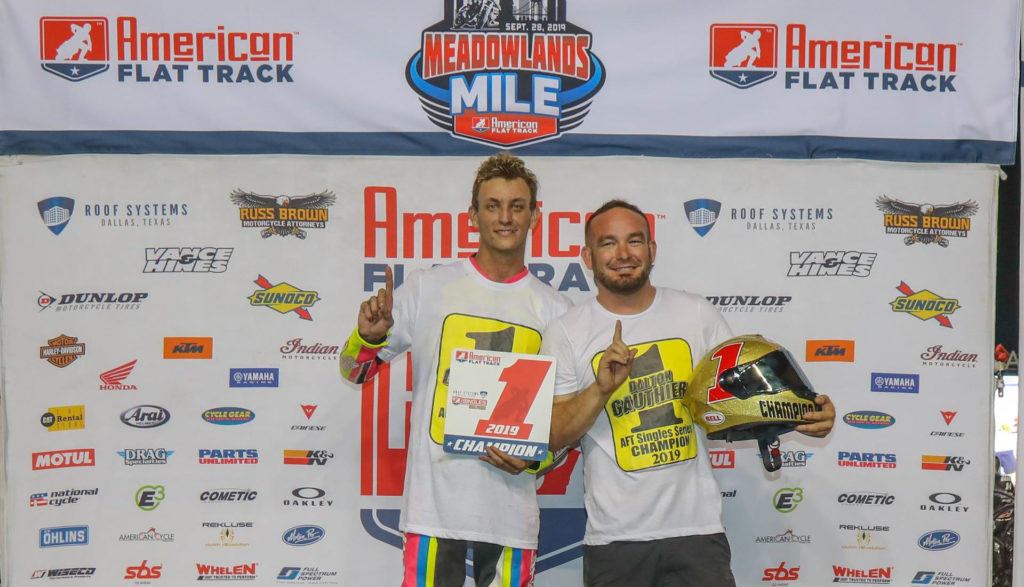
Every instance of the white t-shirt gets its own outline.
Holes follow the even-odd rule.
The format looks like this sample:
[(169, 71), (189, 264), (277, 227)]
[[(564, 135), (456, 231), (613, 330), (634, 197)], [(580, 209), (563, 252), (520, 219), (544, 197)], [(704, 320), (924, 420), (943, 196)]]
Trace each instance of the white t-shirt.
[(436, 537), (476, 541), (530, 549), (537, 548), (539, 521), (535, 476), (527, 474), (511, 475), (473, 456), (443, 452), (444, 409), (447, 396), (446, 374), (452, 348), (473, 348), (536, 354), (540, 349), (542, 329), (571, 305), (567, 298), (529, 274), (511, 283), (500, 283), (489, 280), (468, 259), (411, 273), (395, 292), (393, 316), (396, 321), (378, 358), (387, 361), (412, 348), (413, 395), (401, 530)]
[(585, 502), (588, 518), (584, 544), (599, 545), (617, 541), (645, 541), (671, 537), (722, 532), (720, 491), (711, 471), (704, 433), (693, 421), (681, 400), (686, 382), (695, 364), (712, 348), (733, 335), (721, 314), (702, 296), (668, 288), (657, 288), (652, 306), (638, 315), (616, 315), (604, 309), (595, 299), (569, 310), (546, 329), (541, 353), (557, 358), (556, 395), (573, 394), (595, 382), (595, 369), (604, 351), (612, 341), (616, 319), (622, 322), (622, 341), (638, 350), (629, 379), (615, 391), (581, 442), (583, 454)]

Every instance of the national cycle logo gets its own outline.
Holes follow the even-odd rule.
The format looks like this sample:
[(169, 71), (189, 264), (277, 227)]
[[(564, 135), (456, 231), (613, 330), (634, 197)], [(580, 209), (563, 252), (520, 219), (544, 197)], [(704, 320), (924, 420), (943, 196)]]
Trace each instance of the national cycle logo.
[[(203, 26), (189, 30), (154, 30), (136, 16), (118, 16), (112, 31), (107, 17), (45, 16), (39, 20), (40, 48), (40, 63), (44, 70), (70, 81), (77, 82), (107, 71), (113, 63), (117, 69), (117, 82), (230, 84), (239, 83), (291, 83), (296, 39), (299, 33), (290, 31), (240, 30), (219, 23), (215, 27)], [(112, 46), (116, 48), (116, 57), (109, 54)]]
[(917, 243), (926, 245), (935, 243), (944, 248), (949, 246), (951, 238), (966, 238), (971, 230), (971, 217), (978, 212), (979, 206), (974, 200), (949, 204), (914, 203), (906, 202), (883, 195), (878, 197), (875, 202), (876, 206), (883, 214), (883, 223), (886, 234), (906, 235), (903, 242), (907, 247)]
[(892, 311), (906, 313), (911, 315), (923, 321), (934, 319), (944, 327), (953, 328), (948, 316), (960, 308), (958, 300), (945, 298), (928, 290), (920, 290), (915, 292), (908, 284), (902, 281), (897, 288), (903, 295), (890, 302)]
[[(786, 90), (850, 90), (953, 93), (957, 91), (955, 85), (958, 54), (964, 43), (914, 39), (886, 32), (851, 39), (822, 37), (802, 23), (787, 23), (781, 31), (779, 25), (771, 23), (713, 23), (709, 30), (709, 72), (712, 77), (739, 89), (747, 89), (775, 78), (781, 70)], [(785, 49), (784, 62), (780, 61), (778, 53), (780, 43)]]
[(419, 96), (422, 108), (430, 121), (456, 138), (510, 148), (552, 139), (580, 125), (588, 113), (592, 101), (607, 77), (603, 64), (591, 51), (592, 37), (589, 32), (567, 21), (565, 2), (499, 2), (495, 0), (445, 0), (444, 19), (423, 31), (420, 50), (412, 56), (406, 67), (406, 81)]

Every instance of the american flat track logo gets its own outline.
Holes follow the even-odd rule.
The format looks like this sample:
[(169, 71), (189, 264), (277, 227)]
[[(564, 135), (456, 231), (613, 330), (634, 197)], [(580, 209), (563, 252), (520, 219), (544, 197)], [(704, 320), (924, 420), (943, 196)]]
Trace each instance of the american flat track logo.
[(41, 17), (40, 22), (40, 60), (43, 69), (65, 79), (76, 82), (99, 74), (109, 69), (109, 52), (107, 40), (108, 22), (105, 17)]
[(709, 72), (712, 77), (741, 89), (745, 89), (772, 79), (777, 75), (777, 49), (778, 27), (773, 24), (712, 24), (710, 30)]
[(406, 67), (406, 79), (419, 98), (429, 120), (458, 138), (486, 144), (515, 147), (555, 138), (580, 125), (588, 113), (593, 98), (603, 85), (606, 75), (603, 64), (591, 53), (592, 39), (590, 32), (566, 21), (566, 3), (519, 0), (500, 3), (496, 0), (446, 0), (444, 20), (423, 31), (421, 50), (413, 55)]

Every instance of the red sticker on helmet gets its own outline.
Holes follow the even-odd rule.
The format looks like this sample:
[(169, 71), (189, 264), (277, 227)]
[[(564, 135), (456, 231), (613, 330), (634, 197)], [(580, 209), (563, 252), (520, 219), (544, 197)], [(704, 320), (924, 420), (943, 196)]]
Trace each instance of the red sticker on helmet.
[(708, 388), (707, 401), (708, 405), (718, 402), (732, 399), (736, 399), (736, 397), (721, 387), (720, 382), (723, 373), (736, 367), (738, 363), (738, 359), (742, 349), (743, 343), (732, 343), (724, 346), (712, 355), (712, 358), (718, 361), (717, 373), (714, 379), (714, 386)]

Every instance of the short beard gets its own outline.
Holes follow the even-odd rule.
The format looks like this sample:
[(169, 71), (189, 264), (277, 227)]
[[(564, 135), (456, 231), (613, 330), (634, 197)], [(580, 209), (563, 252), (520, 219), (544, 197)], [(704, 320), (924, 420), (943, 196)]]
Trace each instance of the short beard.
[(635, 293), (641, 290), (647, 285), (652, 266), (647, 266), (640, 275), (635, 278), (627, 280), (616, 279), (611, 271), (595, 273), (595, 280), (606, 289), (613, 293), (623, 295), (627, 295)]

